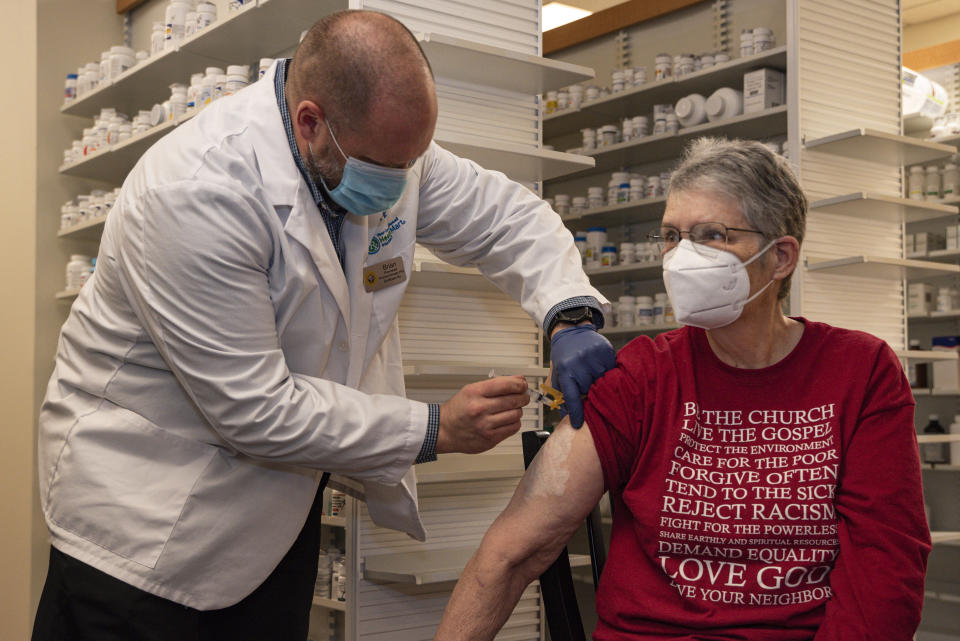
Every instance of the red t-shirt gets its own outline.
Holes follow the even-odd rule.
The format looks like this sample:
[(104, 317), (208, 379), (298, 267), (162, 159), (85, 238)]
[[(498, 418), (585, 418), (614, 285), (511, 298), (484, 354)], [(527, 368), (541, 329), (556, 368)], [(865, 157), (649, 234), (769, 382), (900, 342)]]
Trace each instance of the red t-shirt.
[(910, 639), (919, 622), (930, 537), (923, 510), (920, 465), (913, 419), (915, 403), (898, 359), (887, 345), (871, 335), (798, 319), (806, 325), (800, 342), (788, 356), (771, 367), (753, 370), (730, 367), (715, 357), (703, 330), (687, 327), (656, 337), (635, 339), (618, 353), (617, 366), (593, 386), (584, 409), (615, 509), (610, 550), (597, 595), (598, 622), (595, 641), (647, 640), (852, 641), (863, 639), (898, 641)]

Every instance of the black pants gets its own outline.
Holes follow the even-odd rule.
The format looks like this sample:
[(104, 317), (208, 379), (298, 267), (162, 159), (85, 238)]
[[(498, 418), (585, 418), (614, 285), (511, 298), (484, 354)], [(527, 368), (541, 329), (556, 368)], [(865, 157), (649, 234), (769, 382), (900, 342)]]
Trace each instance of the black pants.
[(319, 553), (322, 494), (326, 479), (325, 475), (306, 522), (297, 539), (275, 569), (255, 591), (235, 605), (219, 610), (199, 611), (151, 594), (110, 576), (51, 547), (49, 569), (35, 620), (31, 641), (306, 641)]

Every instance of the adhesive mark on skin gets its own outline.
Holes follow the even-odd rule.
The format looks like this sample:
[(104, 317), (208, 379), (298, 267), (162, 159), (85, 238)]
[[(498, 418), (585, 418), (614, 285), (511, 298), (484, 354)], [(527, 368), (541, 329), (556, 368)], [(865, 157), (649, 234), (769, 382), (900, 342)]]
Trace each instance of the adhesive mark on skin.
[(531, 485), (531, 494), (536, 497), (561, 496), (565, 493), (566, 484), (570, 477), (570, 472), (568, 468), (568, 458), (571, 450), (574, 433), (570, 430), (563, 430), (553, 434), (536, 458), (534, 462), (535, 469)]

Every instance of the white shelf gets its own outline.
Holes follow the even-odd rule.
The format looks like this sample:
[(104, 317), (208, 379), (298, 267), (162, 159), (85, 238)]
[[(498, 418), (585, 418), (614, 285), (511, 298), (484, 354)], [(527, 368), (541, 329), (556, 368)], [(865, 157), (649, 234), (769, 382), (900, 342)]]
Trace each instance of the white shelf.
[[(430, 550), (367, 556), (363, 563), (363, 576), (366, 580), (421, 585), (454, 581), (458, 579), (468, 561), (475, 551), (475, 546), (442, 550)], [(586, 555), (570, 555), (571, 568), (590, 564), (590, 557)]]
[(447, 454), (432, 462), (420, 464), (415, 467), (418, 484), (427, 484), (505, 478), (516, 478), (523, 475), (524, 471), (522, 458), (517, 455), (487, 454), (480, 455)]
[(439, 383), (460, 385), (488, 378), (490, 371), (494, 369), (497, 375), (521, 375), (526, 377), (545, 378), (549, 375), (549, 368), (508, 364), (496, 365), (478, 363), (470, 364), (451, 364), (447, 362), (427, 362), (405, 361), (403, 365), (403, 372), (407, 383), (422, 386)]
[(682, 97), (695, 92), (708, 97), (714, 90), (727, 86), (742, 88), (744, 72), (768, 66), (785, 72), (787, 55), (785, 45), (754, 56), (737, 58), (726, 63), (680, 77), (648, 83), (592, 101), (583, 103), (579, 109), (566, 109), (543, 116), (543, 134), (548, 139), (589, 127), (596, 127), (625, 118), (651, 112), (653, 104), (674, 103)]
[(664, 213), (666, 197), (656, 197), (585, 210), (579, 214), (568, 214), (561, 217), (564, 222), (575, 227), (600, 226), (616, 226), (644, 222), (659, 221)]
[(576, 177), (605, 173), (636, 165), (679, 157), (685, 147), (691, 140), (706, 135), (720, 135), (732, 138), (759, 139), (785, 134), (787, 126), (787, 106), (785, 105), (758, 112), (744, 114), (725, 120), (706, 123), (692, 127), (682, 129), (676, 134), (667, 133), (649, 136), (591, 150), (582, 150), (583, 153), (596, 159), (595, 169), (577, 172)]
[(954, 263), (960, 256), (960, 249), (943, 249), (941, 250), (934, 250), (930, 251), (925, 254), (921, 253), (916, 253), (911, 255), (925, 258), (931, 261), (946, 263)]
[(578, 65), (520, 53), (435, 33), (416, 33), (417, 38), (427, 57), (436, 76), (527, 94), (536, 94), (592, 79), (595, 75), (592, 69)]
[(58, 300), (71, 300), (77, 297), (80, 290), (69, 290), (65, 289), (56, 293), (54, 297)]
[(811, 272), (820, 272), (857, 277), (898, 280), (905, 279), (915, 279), (954, 274), (960, 274), (960, 266), (908, 259), (865, 256), (860, 255), (830, 260), (821, 260), (809, 259), (807, 263), (807, 270)]
[(456, 266), (435, 260), (419, 260), (415, 259), (411, 268), (410, 285), (433, 288), (455, 287), (459, 289), (475, 291), (500, 291), (476, 269)]
[(953, 464), (949, 465), (939, 465), (933, 466), (929, 464), (922, 464), (922, 469), (926, 471), (947, 471), (949, 472), (960, 471), (960, 465)]
[(327, 609), (345, 612), (346, 610), (346, 602), (315, 596), (313, 598), (313, 605)]
[(502, 172), (515, 181), (528, 182), (549, 180), (573, 173), (592, 169), (595, 163), (594, 159), (588, 156), (543, 149), (536, 149), (526, 145), (503, 143), (491, 143), (480, 141), (469, 136), (447, 133), (438, 133), (434, 139), (439, 145), (455, 154), (472, 160), (484, 168)]
[(954, 544), (960, 543), (960, 531), (931, 531), (931, 539), (934, 544), (941, 544), (945, 543)]
[(195, 115), (198, 111), (195, 110), (176, 120), (169, 120), (119, 143), (108, 147), (73, 163), (62, 165), (58, 170), (62, 174), (120, 184), (140, 158), (151, 146), (177, 126)]
[(922, 163), (946, 157), (956, 153), (956, 149), (950, 146), (921, 140), (907, 136), (885, 133), (871, 129), (859, 128), (805, 142), (805, 150), (828, 153), (854, 159), (883, 163), (892, 166), (901, 166)]
[(657, 334), (682, 327), (680, 324), (672, 323), (674, 324), (646, 325), (641, 325), (604, 328), (598, 331), (603, 335), (611, 337), (647, 335), (652, 334)]
[(654, 263), (639, 263), (625, 264), (607, 267), (584, 269), (590, 280), (591, 284), (595, 286), (618, 283), (627, 280), (648, 280), (661, 277), (662, 271), (662, 263), (658, 261)]
[(819, 212), (877, 220), (909, 223), (958, 215), (958, 207), (898, 197), (858, 192), (820, 200), (810, 203), (810, 210)]
[(936, 311), (925, 314), (913, 314), (908, 316), (908, 321), (916, 323), (929, 323), (956, 320), (960, 319), (960, 311), (952, 310), (951, 311), (943, 312)]
[(919, 396), (940, 397), (960, 396), (960, 390), (956, 389), (919, 388), (912, 388), (912, 392), (915, 397)]
[(106, 220), (106, 215), (97, 218), (88, 220), (84, 222), (65, 229), (60, 229), (57, 234), (58, 237), (65, 237), (92, 240), (100, 239)]
[(895, 355), (900, 358), (915, 362), (928, 362), (948, 360), (956, 360), (958, 357), (958, 353), (954, 351), (944, 350), (894, 350)]
[(177, 50), (163, 52), (128, 70), (108, 84), (61, 108), (62, 113), (93, 117), (104, 107), (114, 107), (122, 113), (132, 114), (169, 98), (169, 84), (176, 82), (187, 82), (192, 73), (202, 72), (205, 67), (252, 63), (262, 57), (272, 57), (295, 46), (302, 30), (333, 11), (348, 8), (348, 0), (260, 0), (245, 5), (237, 12), (221, 12), (216, 22), (183, 41)]
[(334, 516), (323, 514), (321, 517), (321, 524), (324, 526), (343, 528), (347, 526), (346, 518), (343, 516)]
[(918, 443), (943, 443), (960, 442), (960, 434), (948, 434), (938, 435), (934, 434), (930, 435), (924, 434), (917, 434)]

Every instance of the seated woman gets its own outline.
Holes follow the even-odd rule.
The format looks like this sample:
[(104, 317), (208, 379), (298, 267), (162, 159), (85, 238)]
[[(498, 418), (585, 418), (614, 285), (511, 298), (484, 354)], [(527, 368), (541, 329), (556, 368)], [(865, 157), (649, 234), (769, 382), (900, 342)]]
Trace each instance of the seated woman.
[(523, 589), (549, 565), (605, 491), (609, 489), (614, 513), (609, 555), (598, 589), (595, 640), (650, 640), (851, 641), (867, 639), (910, 640), (919, 622), (930, 537), (924, 514), (912, 395), (898, 359), (886, 343), (870, 335), (782, 314), (781, 305), (797, 262), (805, 224), (806, 200), (787, 163), (756, 142), (704, 139), (694, 143), (673, 175), (661, 227), (654, 237), (663, 252), (664, 280), (681, 329), (632, 341), (619, 353), (617, 365), (592, 387), (585, 406), (585, 425), (577, 432), (565, 420), (553, 433), (522, 480), (510, 504), (490, 528), (457, 585), (435, 638), (443, 641), (492, 639), (509, 615)]

